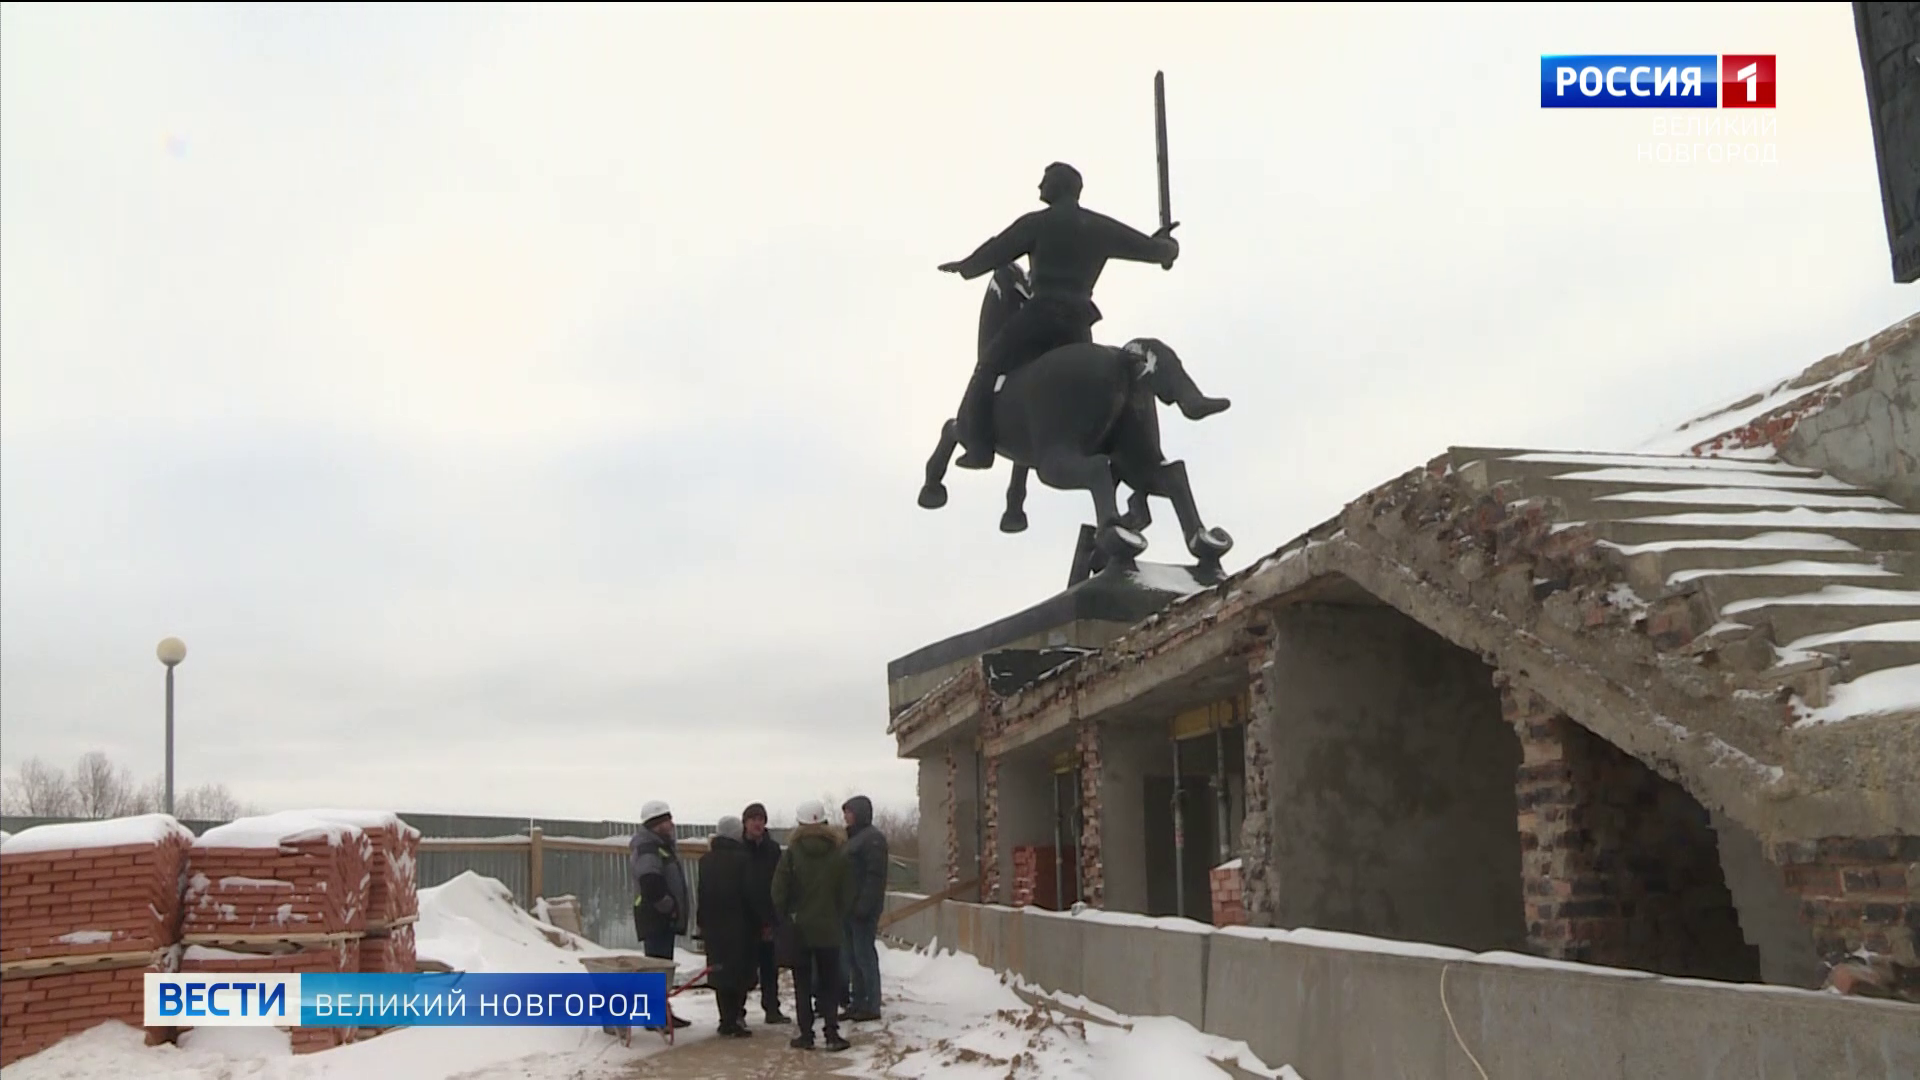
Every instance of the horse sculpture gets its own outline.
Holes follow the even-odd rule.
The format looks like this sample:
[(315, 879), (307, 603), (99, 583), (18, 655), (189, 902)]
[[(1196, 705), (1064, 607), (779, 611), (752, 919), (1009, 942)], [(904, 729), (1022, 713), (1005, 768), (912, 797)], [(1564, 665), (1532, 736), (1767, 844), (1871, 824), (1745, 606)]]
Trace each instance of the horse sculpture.
[[(1127, 570), (1148, 546), (1142, 532), (1151, 522), (1147, 498), (1156, 495), (1173, 502), (1188, 550), (1204, 570), (1215, 572), (1234, 542), (1225, 530), (1204, 525), (1192, 495), (1184, 463), (1165, 459), (1159, 436), (1158, 403), (1175, 404), (1198, 394), (1175, 351), (1155, 338), (1137, 338), (1120, 347), (1088, 343), (1056, 347), (1004, 377), (991, 404), (996, 453), (1014, 463), (1000, 529), (1012, 533), (1026, 529), (1024, 506), (1029, 471), (1057, 490), (1088, 490), (1095, 505), (1093, 571), (1103, 564)], [(982, 351), (1032, 293), (1023, 270), (1012, 264), (996, 269), (982, 304), (977, 345)], [(937, 448), (928, 462), (918, 505), (935, 510), (948, 502), (944, 479), (958, 444), (957, 421), (945, 421)], [(1126, 513), (1118, 509), (1118, 486), (1131, 489)]]

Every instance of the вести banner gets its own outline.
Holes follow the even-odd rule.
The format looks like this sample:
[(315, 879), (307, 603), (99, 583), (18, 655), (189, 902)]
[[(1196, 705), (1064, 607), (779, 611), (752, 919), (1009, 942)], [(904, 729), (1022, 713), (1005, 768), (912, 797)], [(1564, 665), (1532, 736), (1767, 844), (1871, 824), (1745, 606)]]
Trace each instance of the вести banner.
[(655, 1026), (667, 1016), (665, 973), (572, 973), (332, 974), (283, 975), (147, 973), (144, 1024), (154, 1027), (268, 1026), (273, 1027), (506, 1026)]

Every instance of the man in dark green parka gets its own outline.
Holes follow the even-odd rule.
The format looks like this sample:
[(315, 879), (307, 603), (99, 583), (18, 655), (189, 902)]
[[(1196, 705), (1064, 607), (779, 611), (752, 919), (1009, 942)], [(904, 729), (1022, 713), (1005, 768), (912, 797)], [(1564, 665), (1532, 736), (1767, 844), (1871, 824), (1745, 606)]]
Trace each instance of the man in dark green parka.
[(772, 889), (775, 908), (782, 916), (779, 932), (789, 940), (780, 941), (781, 963), (794, 971), (798, 1034), (790, 1044), (797, 1049), (814, 1049), (814, 1013), (823, 1021), (826, 1050), (841, 1051), (850, 1046), (839, 1034), (840, 951), (844, 944), (843, 925), (854, 907), (854, 886), (842, 838), (825, 824), (825, 809), (819, 801), (802, 802), (797, 811), (798, 827), (792, 832), (776, 869)]

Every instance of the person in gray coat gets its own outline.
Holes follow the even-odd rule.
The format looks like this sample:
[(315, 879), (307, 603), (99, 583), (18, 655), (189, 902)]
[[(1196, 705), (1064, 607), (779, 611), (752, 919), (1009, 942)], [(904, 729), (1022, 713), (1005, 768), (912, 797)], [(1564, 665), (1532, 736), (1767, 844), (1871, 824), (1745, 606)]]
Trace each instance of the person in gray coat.
[[(686, 876), (678, 856), (671, 810), (665, 802), (654, 800), (642, 807), (642, 828), (630, 840), (630, 875), (636, 896), (633, 909), (635, 930), (646, 956), (673, 960), (677, 937), (688, 932), (690, 909)], [(675, 1028), (690, 1026), (690, 1022), (670, 1013)]]
[(842, 805), (847, 831), (846, 854), (854, 887), (854, 902), (845, 927), (847, 943), (842, 953), (842, 970), (847, 989), (845, 1019), (856, 1022), (881, 1020), (881, 988), (877, 946), (878, 921), (884, 909), (889, 860), (888, 844), (885, 835), (873, 825), (873, 807), (869, 797), (856, 795)]

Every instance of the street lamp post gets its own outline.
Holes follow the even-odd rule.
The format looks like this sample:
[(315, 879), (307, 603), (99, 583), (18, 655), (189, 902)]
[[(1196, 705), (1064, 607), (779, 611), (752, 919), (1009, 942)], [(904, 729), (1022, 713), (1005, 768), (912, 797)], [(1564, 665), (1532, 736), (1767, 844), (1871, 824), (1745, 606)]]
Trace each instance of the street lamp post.
[(160, 642), (156, 651), (157, 657), (166, 669), (165, 698), (165, 773), (164, 812), (171, 816), (174, 811), (174, 668), (185, 659), (187, 650), (184, 642), (174, 637), (167, 637)]

